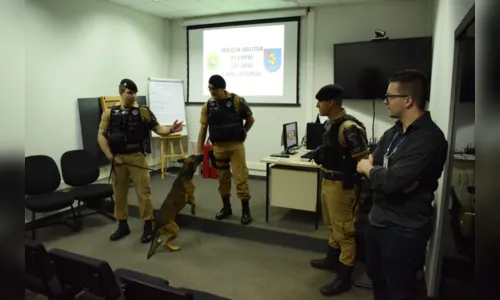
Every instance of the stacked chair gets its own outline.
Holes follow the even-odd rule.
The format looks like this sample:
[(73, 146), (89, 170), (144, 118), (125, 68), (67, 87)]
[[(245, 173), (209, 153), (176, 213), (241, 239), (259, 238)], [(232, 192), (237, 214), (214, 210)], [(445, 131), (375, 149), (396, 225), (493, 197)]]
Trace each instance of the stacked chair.
[(167, 280), (131, 270), (125, 269), (118, 269), (113, 272), (109, 264), (102, 260), (88, 257), (59, 249), (53, 249), (47, 252), (44, 246), (36, 241), (25, 239), (25, 261), (26, 266), (25, 277), (26, 289), (43, 295), (50, 299), (65, 300), (75, 299), (82, 300), (100, 299), (113, 300), (163, 300), (167, 299), (176, 300), (228, 300), (228, 299), (204, 292), (189, 289), (172, 287)]

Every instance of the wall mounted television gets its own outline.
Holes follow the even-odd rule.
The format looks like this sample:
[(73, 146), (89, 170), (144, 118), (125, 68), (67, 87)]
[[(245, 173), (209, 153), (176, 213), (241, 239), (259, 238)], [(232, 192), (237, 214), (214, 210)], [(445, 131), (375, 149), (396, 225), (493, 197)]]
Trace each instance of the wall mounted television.
[(386, 92), (389, 77), (397, 71), (405, 69), (417, 69), (425, 73), (428, 77), (430, 83), (432, 66), (432, 37), (416, 38), (392, 39), (338, 44), (334, 44), (334, 82), (344, 88), (344, 99), (382, 99)]

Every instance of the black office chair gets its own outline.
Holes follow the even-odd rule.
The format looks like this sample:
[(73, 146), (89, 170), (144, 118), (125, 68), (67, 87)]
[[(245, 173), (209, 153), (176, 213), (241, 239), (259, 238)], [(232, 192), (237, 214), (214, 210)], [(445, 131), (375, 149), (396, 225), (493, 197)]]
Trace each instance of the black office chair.
[(140, 300), (144, 299), (153, 300), (162, 300), (166, 299), (173, 300), (194, 300), (193, 296), (189, 293), (181, 291), (169, 286), (168, 284), (156, 283), (150, 280), (144, 280), (143, 274), (132, 273), (128, 273), (120, 277), (121, 285), (125, 300)]
[(64, 153), (61, 158), (61, 166), (62, 176), (65, 183), (72, 187), (70, 191), (74, 197), (78, 202), (78, 209), (83, 201), (88, 208), (94, 208), (97, 210), (83, 215), (80, 208), (78, 214), (80, 218), (98, 213), (103, 215), (115, 221), (113, 216), (107, 214), (106, 210), (99, 207), (104, 203), (106, 198), (110, 198), (113, 202), (113, 189), (111, 184), (95, 184), (99, 176), (100, 171), (98, 161), (98, 159), (88, 152), (84, 150), (72, 150)]
[(43, 244), (31, 239), (25, 239), (25, 287), (26, 289), (42, 295), (51, 300), (60, 299), (70, 299), (79, 292), (78, 290), (64, 289), (57, 278), (48, 254)]
[(92, 258), (59, 249), (54, 249), (49, 251), (49, 255), (55, 269), (56, 274), (62, 285), (67, 288), (79, 289), (85, 291), (75, 298), (81, 300), (90, 299), (99, 299), (114, 300), (123, 299), (122, 294), (112, 270), (108, 263), (102, 260)]
[(125, 297), (125, 300), (140, 300), (144, 299), (153, 300), (159, 299), (184, 300), (230, 300), (230, 299), (222, 297), (202, 291), (186, 288), (169, 286), (169, 282), (165, 279), (127, 269), (115, 269), (115, 275), (122, 288), (122, 291)]
[[(35, 239), (35, 229), (57, 224), (63, 223), (69, 226), (76, 231), (79, 231), (80, 227), (73, 207), (74, 199), (71, 193), (56, 191), (61, 182), (61, 177), (56, 163), (51, 157), (44, 155), (25, 156), (25, 193), (27, 196), (25, 199), (25, 208), (32, 212), (32, 223), (28, 226), (32, 233), (32, 238)], [(36, 213), (43, 213), (57, 211), (65, 208), (70, 208), (75, 224), (73, 225), (66, 223), (66, 220), (35, 226)]]
[(162, 286), (164, 285), (169, 286), (169, 281), (163, 278), (158, 277), (139, 272), (132, 270), (123, 268), (119, 268), (114, 271), (115, 276), (117, 279), (118, 283), (122, 286), (131, 280), (146, 282), (150, 284)]

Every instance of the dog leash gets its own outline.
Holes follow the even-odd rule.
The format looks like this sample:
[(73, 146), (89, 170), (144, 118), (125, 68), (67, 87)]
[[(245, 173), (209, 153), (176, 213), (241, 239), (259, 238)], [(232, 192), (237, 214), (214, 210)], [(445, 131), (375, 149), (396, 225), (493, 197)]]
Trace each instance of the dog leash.
[[(126, 165), (134, 167), (141, 169), (148, 170), (153, 172), (157, 172), (158, 171), (151, 168), (137, 165), (129, 163), (122, 162), (123, 165)], [(111, 180), (112, 174), (115, 169), (115, 164), (113, 160), (112, 161), (111, 168), (109, 177), (108, 178), (108, 184)], [(177, 175), (172, 173), (160, 171), (160, 174), (172, 176), (177, 176)]]

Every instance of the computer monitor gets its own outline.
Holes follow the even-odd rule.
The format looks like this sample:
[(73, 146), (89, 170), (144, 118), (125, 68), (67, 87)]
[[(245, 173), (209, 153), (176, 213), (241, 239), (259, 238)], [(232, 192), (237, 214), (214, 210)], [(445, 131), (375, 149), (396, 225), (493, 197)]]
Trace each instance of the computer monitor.
[(310, 122), (306, 124), (306, 149), (309, 150), (314, 150), (323, 143), (323, 140), (324, 124)]
[(293, 122), (284, 124), (283, 125), (282, 140), (284, 148), (283, 154), (288, 154), (292, 155), (297, 153), (296, 151), (292, 151), (291, 148), (297, 147), (299, 143), (298, 141), (298, 137), (297, 122)]

